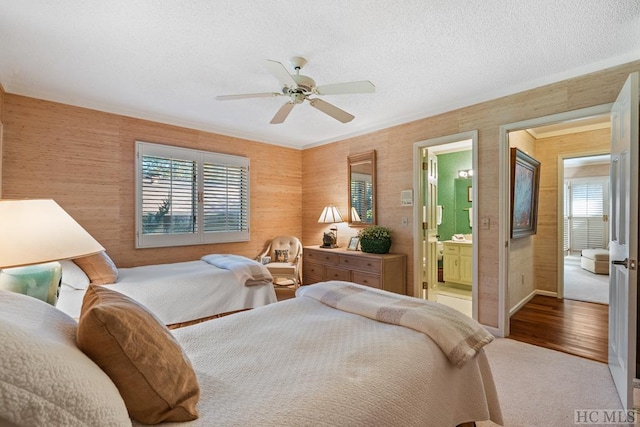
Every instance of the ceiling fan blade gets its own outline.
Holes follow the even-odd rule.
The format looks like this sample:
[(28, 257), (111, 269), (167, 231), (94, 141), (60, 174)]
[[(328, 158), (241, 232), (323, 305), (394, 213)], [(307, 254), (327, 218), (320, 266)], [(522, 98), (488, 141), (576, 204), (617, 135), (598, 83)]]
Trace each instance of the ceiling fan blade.
[(309, 99), (311, 106), (323, 112), (339, 121), (343, 123), (347, 123), (354, 119), (354, 116), (339, 108), (321, 99), (315, 98), (313, 99)]
[(266, 60), (265, 65), (268, 70), (284, 87), (292, 88), (294, 89), (299, 87), (293, 78), (282, 64), (279, 62), (271, 60)]
[(320, 95), (345, 94), (367, 93), (371, 93), (375, 92), (375, 86), (369, 81), (357, 81), (355, 82), (350, 82), (334, 84), (324, 85), (316, 87), (314, 92)]
[(270, 123), (272, 124), (276, 124), (283, 123), (295, 105), (295, 103), (291, 102), (287, 102), (282, 106), (274, 116), (271, 121)]
[(247, 94), (227, 95), (215, 96), (215, 100), (233, 100), (237, 99), (256, 98), (269, 97), (282, 96), (283, 94), (276, 92), (272, 92), (268, 93), (255, 93)]

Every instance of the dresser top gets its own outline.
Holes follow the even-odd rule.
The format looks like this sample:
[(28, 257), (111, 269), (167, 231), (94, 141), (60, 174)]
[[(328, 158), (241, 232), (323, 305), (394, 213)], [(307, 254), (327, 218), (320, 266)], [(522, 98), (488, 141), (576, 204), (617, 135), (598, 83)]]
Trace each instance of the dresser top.
[(406, 256), (403, 254), (394, 253), (382, 254), (368, 253), (360, 251), (348, 250), (344, 247), (332, 248), (334, 249), (326, 248), (322, 248), (318, 245), (314, 245), (310, 246), (303, 246), (303, 254), (305, 250), (316, 250), (322, 252), (339, 254), (344, 255), (364, 256), (377, 257), (391, 257)]

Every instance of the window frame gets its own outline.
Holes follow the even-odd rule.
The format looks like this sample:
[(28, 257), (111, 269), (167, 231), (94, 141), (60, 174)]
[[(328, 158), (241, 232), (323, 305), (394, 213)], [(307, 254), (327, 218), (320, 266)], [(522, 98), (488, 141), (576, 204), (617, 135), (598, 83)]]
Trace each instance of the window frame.
[[(147, 248), (209, 244), (250, 241), (250, 163), (247, 157), (219, 153), (142, 141), (136, 141), (135, 148), (135, 243), (136, 249)], [(195, 183), (197, 195), (196, 206), (196, 231), (192, 233), (150, 234), (143, 233), (143, 164), (144, 156), (153, 156), (190, 161), (194, 161), (196, 165), (196, 176)], [(241, 222), (246, 225), (239, 230), (209, 231), (204, 230), (204, 163), (242, 168), (246, 168), (246, 179), (242, 179), (243, 189), (246, 183), (246, 196), (242, 198), (241, 207), (241, 216), (247, 219)]]

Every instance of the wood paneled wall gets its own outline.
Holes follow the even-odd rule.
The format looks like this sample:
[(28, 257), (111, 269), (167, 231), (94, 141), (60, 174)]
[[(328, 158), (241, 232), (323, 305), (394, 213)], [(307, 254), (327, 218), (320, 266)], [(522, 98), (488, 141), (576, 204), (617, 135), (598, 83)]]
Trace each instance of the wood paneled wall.
[(610, 148), (610, 128), (571, 134), (555, 137), (543, 138), (536, 140), (536, 158), (545, 167), (541, 167), (540, 188), (540, 199), (537, 234), (535, 238), (535, 276), (536, 288), (553, 293), (557, 292), (558, 256), (558, 244), (557, 233), (562, 229), (563, 225), (557, 221), (558, 211), (558, 159), (564, 157), (570, 157), (582, 154), (597, 154), (608, 153)]
[[(301, 236), (302, 186), (301, 152), (297, 150), (111, 114), (10, 94), (4, 94), (4, 111), (3, 198), (53, 198), (64, 208), (102, 244), (119, 267), (192, 260), (208, 253), (235, 253), (254, 258), (259, 254), (269, 239), (281, 233)], [(136, 140), (140, 140), (250, 157), (251, 213), (251, 242), (148, 249), (134, 249), (135, 215), (134, 161)]]
[[(535, 277), (535, 246), (537, 236), (528, 236), (510, 240), (509, 249), (509, 264), (508, 295), (509, 299), (508, 306), (511, 311), (530, 296), (536, 288)], [(538, 160), (537, 149), (534, 137), (524, 130), (509, 132), (509, 146), (517, 148), (534, 158)]]
[[(347, 197), (347, 155), (373, 150), (377, 150), (377, 207), (378, 223), (393, 228), (393, 252), (407, 254), (409, 290), (413, 281), (413, 228), (401, 226), (403, 216), (413, 223), (413, 209), (400, 206), (400, 192), (413, 186), (413, 143), (429, 139), (478, 129), (478, 199), (474, 206), (480, 218), (489, 218), (491, 229), (476, 231), (479, 248), (478, 277), (478, 320), (484, 324), (498, 327), (499, 248), (505, 244), (498, 240), (499, 146), (499, 125), (613, 102), (628, 74), (640, 70), (640, 60), (631, 63), (363, 135), (326, 145), (298, 151), (260, 143), (7, 94), (3, 99), (5, 131), (3, 163), (3, 197), (53, 197), (103, 243), (119, 266), (187, 260), (208, 252), (229, 252), (254, 256), (271, 236), (282, 233), (300, 234), (304, 245), (319, 244), (326, 225), (316, 223), (323, 205), (334, 204), (346, 215)], [(133, 143), (137, 139), (249, 156), (251, 160), (252, 206), (252, 239), (249, 243), (138, 250), (134, 250)], [(344, 246), (357, 231), (340, 224), (339, 243)]]
[[(392, 228), (394, 239), (391, 251), (408, 254), (408, 283), (413, 283), (413, 236), (410, 228), (401, 226), (402, 216), (408, 216), (410, 225), (413, 220), (412, 209), (400, 206), (400, 192), (413, 186), (413, 144), (424, 140), (467, 131), (478, 130), (478, 200), (474, 207), (480, 218), (489, 218), (490, 230), (477, 230), (479, 250), (478, 270), (479, 322), (498, 327), (499, 248), (505, 244), (498, 240), (499, 200), (499, 126), (529, 119), (613, 102), (629, 73), (640, 70), (640, 60), (627, 64), (438, 115), (303, 151), (303, 239), (306, 243), (319, 242), (324, 226), (316, 222), (323, 204), (333, 203), (345, 210), (347, 201), (346, 158), (349, 154), (376, 149), (378, 165), (377, 211), (378, 223)], [(345, 244), (347, 236), (356, 231), (340, 228), (340, 245)]]

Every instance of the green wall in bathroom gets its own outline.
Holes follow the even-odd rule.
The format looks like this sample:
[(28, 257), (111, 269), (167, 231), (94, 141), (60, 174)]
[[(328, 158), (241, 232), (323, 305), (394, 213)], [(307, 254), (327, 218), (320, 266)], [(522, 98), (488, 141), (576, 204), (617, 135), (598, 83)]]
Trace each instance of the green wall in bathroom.
[(472, 169), (472, 154), (471, 150), (443, 154), (437, 156), (438, 162), (438, 205), (443, 206), (442, 224), (438, 226), (438, 230), (439, 240), (450, 240), (453, 234), (471, 234), (471, 229), (469, 226), (469, 217), (467, 209), (473, 205), (467, 199), (468, 193), (466, 189), (472, 185), (472, 179), (462, 179), (458, 178), (458, 171)]

